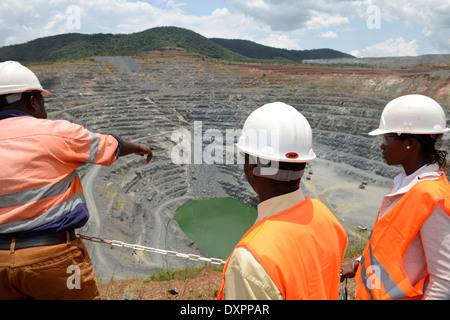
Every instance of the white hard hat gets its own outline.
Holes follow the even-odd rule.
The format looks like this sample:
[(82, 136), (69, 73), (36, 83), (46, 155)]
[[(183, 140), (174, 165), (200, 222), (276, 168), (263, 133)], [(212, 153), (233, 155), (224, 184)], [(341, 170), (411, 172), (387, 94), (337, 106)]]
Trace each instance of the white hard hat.
[(52, 94), (46, 90), (44, 90), (35, 74), (29, 69), (18, 62), (14, 61), (8, 61), (0, 63), (0, 95), (5, 95), (18, 94), (12, 99), (7, 99), (9, 103), (14, 102), (21, 99), (21, 93), (31, 91), (41, 91), (44, 97)]
[(311, 128), (306, 118), (299, 112), (291, 106), (281, 102), (275, 102), (263, 106), (252, 112), (245, 121), (242, 133), (236, 146), (240, 151), (263, 159), (282, 162), (307, 162), (312, 161), (317, 157), (312, 149), (312, 133)]
[(445, 114), (441, 106), (434, 100), (425, 96), (417, 94), (412, 94), (399, 97), (393, 100), (386, 105), (381, 116), (379, 128), (369, 133), (369, 135), (379, 135), (388, 133), (409, 134), (442, 134), (450, 131), (447, 127)]

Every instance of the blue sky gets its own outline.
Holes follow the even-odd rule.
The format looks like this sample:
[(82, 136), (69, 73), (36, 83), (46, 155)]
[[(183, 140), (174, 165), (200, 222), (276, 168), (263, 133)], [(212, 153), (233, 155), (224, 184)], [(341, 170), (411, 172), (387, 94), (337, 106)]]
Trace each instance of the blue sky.
[(41, 37), (72, 32), (89, 34), (96, 33), (133, 33), (159, 26), (177, 26), (195, 31), (208, 38), (215, 37), (234, 39), (244, 39), (275, 47), (300, 50), (323, 48), (330, 48), (361, 57), (400, 56), (445, 53), (450, 54), (450, 0), (273, 0), (106, 0), (2, 0), (0, 7), (0, 46), (23, 43)]

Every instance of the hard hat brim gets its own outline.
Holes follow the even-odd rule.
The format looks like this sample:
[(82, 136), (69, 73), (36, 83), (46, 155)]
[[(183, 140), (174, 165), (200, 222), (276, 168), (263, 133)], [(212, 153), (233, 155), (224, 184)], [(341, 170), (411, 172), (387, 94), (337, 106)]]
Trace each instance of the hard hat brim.
[(374, 130), (368, 133), (368, 135), (372, 136), (381, 135), (387, 133), (389, 133), (384, 130), (378, 129)]
[(8, 90), (6, 92), (2, 92), (1, 95), (6, 95), (20, 93), (35, 91), (39, 91), (41, 92), (43, 96), (49, 96), (53, 94), (42, 88), (38, 88), (30, 87), (24, 88), (21, 86), (19, 87), (12, 87)]
[(237, 148), (237, 150), (243, 153), (248, 154), (252, 156), (266, 160), (273, 161), (281, 162), (298, 163), (305, 163), (314, 161), (316, 159), (316, 155), (315, 153), (311, 151), (311, 156), (306, 158), (301, 158), (293, 159), (276, 157), (272, 157), (265, 155), (260, 154), (262, 153), (255, 152), (243, 147), (238, 144), (234, 144)]
[(42, 95), (45, 96), (49, 96), (53, 94), (48, 91), (44, 89), (42, 89), (37, 91), (41, 91)]
[(368, 133), (368, 135), (373, 136), (381, 135), (390, 133), (405, 134), (441, 134), (448, 133), (450, 132), (450, 128), (447, 128), (443, 130), (431, 131), (422, 131), (424, 132), (418, 131), (407, 131), (405, 130), (401, 131), (391, 130), (387, 130), (377, 129), (372, 131)]

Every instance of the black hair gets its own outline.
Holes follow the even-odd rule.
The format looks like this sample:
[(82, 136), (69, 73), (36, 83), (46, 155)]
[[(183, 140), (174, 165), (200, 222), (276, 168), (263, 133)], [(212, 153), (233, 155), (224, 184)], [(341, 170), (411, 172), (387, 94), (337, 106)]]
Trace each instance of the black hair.
[(6, 98), (6, 95), (0, 95), (0, 109), (7, 106), (8, 104), (9, 106), (9, 104)]
[(249, 157), (249, 163), (254, 164), (255, 164), (259, 167), (266, 168), (272, 167), (278, 168), (283, 170), (294, 171), (300, 171), (306, 168), (306, 163), (282, 162), (264, 160), (257, 157), (251, 155), (245, 154), (246, 157)]
[[(300, 171), (306, 168), (306, 163), (281, 162), (264, 160), (257, 157), (246, 154), (244, 156), (250, 160), (248, 160), (250, 164), (256, 164), (258, 168), (275, 168), (283, 170), (292, 171)], [(299, 179), (287, 181), (270, 180), (276, 183), (279, 183), (292, 188), (297, 187), (299, 182), (300, 178)]]
[(41, 92), (39, 91), (29, 91), (25, 92), (21, 92), (22, 96), (18, 101), (12, 103), (8, 103), (7, 99), (5, 98), (9, 95), (8, 94), (4, 95), (0, 95), (0, 109), (8, 106), (14, 103), (19, 102), (24, 102), (28, 103), (33, 95), (34, 95)]

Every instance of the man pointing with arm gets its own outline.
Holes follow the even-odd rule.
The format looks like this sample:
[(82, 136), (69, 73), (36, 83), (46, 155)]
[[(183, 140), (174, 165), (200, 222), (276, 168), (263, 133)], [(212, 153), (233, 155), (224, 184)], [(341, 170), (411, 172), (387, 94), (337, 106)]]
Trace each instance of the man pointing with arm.
[[(85, 246), (75, 235), (74, 230), (83, 226), (90, 219), (80, 179), (75, 169), (87, 163), (109, 166), (120, 156), (135, 154), (146, 157), (147, 162), (151, 161), (153, 148), (124, 140), (116, 135), (105, 135), (91, 132), (79, 125), (64, 120), (48, 121), (43, 97), (51, 94), (42, 87), (33, 72), (16, 61), (0, 62), (0, 299), (99, 299), (97, 284), (92, 265)], [(80, 285), (69, 289), (67, 284), (68, 270), (79, 270)]]

